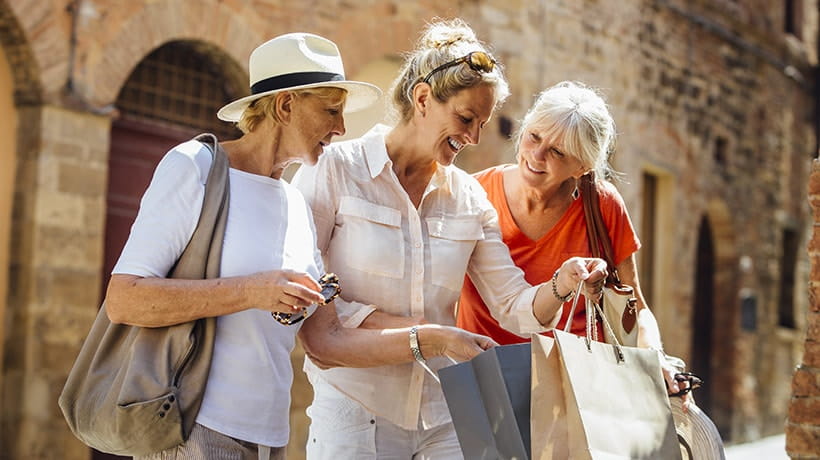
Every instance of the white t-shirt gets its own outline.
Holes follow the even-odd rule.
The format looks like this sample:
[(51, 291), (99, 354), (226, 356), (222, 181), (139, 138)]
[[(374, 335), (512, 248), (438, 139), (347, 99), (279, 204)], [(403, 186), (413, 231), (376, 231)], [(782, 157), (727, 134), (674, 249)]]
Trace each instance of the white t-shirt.
[[(292, 370), (290, 355), (300, 323), (286, 327), (275, 321), (266, 310), (251, 309), (218, 318), (214, 353), (204, 399), (196, 422), (234, 438), (269, 446), (281, 446), (287, 443)], [(301, 193), (285, 181), (230, 169), (230, 199), (221, 265), (221, 277), (241, 276), (268, 270), (287, 268), (306, 272), (318, 280), (323, 269), (320, 255), (317, 249), (311, 213)], [(169, 151), (158, 165), (151, 183), (142, 199), (139, 212), (121, 256), (112, 273), (164, 278), (185, 248), (197, 224), (204, 196), (204, 186), (212, 160), (211, 151), (198, 141), (188, 141)]]

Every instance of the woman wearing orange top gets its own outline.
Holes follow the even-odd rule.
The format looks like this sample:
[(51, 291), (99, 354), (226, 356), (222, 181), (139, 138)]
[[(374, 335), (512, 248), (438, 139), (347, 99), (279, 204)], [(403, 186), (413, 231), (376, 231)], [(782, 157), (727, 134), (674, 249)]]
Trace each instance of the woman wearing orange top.
[[(517, 136), (517, 163), (493, 167), (475, 174), (497, 211), (503, 240), (509, 248), (513, 260), (524, 272), (528, 283), (536, 284), (550, 280), (563, 261), (572, 256), (591, 257), (586, 230), (586, 221), (578, 184), (580, 177), (594, 170), (596, 178), (610, 177), (612, 171), (607, 161), (615, 140), (615, 124), (603, 99), (593, 90), (579, 83), (562, 82), (542, 92), (533, 106), (525, 116)], [(656, 320), (643, 298), (636, 269), (635, 254), (640, 246), (622, 198), (614, 186), (605, 180), (597, 179), (601, 211), (612, 242), (615, 262), (621, 281), (634, 287), (637, 301), (638, 346), (663, 350)], [(503, 329), (490, 313), (470, 279), (466, 277), (459, 302), (457, 325), (467, 330), (489, 336), (501, 344), (523, 343), (530, 339)], [(586, 311), (580, 301), (571, 323), (571, 332), (581, 335), (585, 334)], [(677, 370), (667, 363), (663, 363), (665, 376), (671, 394), (680, 390), (674, 376)], [(566, 304), (556, 328), (564, 328), (567, 323), (570, 307)], [(603, 340), (603, 327), (598, 327), (599, 340)]]

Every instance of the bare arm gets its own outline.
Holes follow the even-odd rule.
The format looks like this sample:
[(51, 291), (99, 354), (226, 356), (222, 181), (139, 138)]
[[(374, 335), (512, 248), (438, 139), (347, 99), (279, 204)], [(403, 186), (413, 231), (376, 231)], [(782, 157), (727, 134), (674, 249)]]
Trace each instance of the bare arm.
[[(380, 329), (356, 328), (345, 328), (340, 323), (333, 303), (320, 308), (306, 320), (300, 331), (299, 336), (306, 353), (321, 368), (342, 367), (371, 367), (409, 362), (414, 360), (409, 344), (409, 327)], [(427, 358), (446, 355), (458, 361), (471, 359), (482, 351), (496, 345), (492, 339), (453, 327), (426, 324), (418, 326), (418, 338), (422, 354)]]
[[(558, 277), (556, 281), (556, 291), (559, 296), (564, 296), (576, 289), (581, 280), (585, 280), (582, 293), (575, 294), (584, 294), (592, 298), (599, 298), (604, 280), (607, 274), (605, 262), (601, 259), (573, 257), (563, 263), (558, 272)], [(540, 285), (533, 302), (533, 312), (537, 320), (544, 325), (552, 324), (557, 321), (564, 302), (558, 299), (553, 291), (552, 279)]]
[[(635, 296), (637, 300), (636, 313), (638, 331), (637, 346), (643, 348), (649, 348), (662, 351), (663, 347), (657, 320), (647, 304), (641, 290), (636, 265), (634, 253), (617, 265), (618, 274), (622, 282), (633, 287)], [(674, 393), (680, 390), (678, 382), (673, 379), (678, 370), (663, 360), (661, 360), (663, 373), (670, 393)], [(684, 395), (685, 400), (689, 395)]]
[(323, 301), (318, 283), (307, 274), (290, 270), (274, 270), (246, 276), (199, 280), (156, 278), (146, 278), (134, 275), (118, 274), (112, 275), (106, 294), (106, 311), (112, 323), (121, 323), (144, 327), (156, 327), (172, 325), (197, 319), (224, 315), (253, 308), (292, 313), (305, 306)]
[(422, 316), (405, 316), (395, 315), (376, 310), (369, 315), (361, 324), (359, 327), (369, 329), (407, 328), (416, 325), (426, 324), (426, 322)]

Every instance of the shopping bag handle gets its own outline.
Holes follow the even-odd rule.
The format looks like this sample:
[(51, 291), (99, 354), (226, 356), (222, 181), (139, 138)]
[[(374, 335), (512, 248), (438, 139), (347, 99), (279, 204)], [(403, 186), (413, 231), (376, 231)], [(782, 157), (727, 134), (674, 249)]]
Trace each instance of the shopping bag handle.
[(573, 299), (572, 304), (567, 321), (564, 328), (564, 332), (570, 332), (572, 321), (580, 296), (581, 298), (580, 289), (583, 284), (583, 279), (579, 284), (579, 285), (576, 291), (575, 290), (576, 294)]
[[(585, 297), (586, 301), (586, 333), (585, 340), (588, 351), (591, 351), (591, 344), (593, 335), (597, 336), (597, 333), (593, 334), (594, 317), (592, 312), (597, 311), (609, 333), (614, 343), (612, 343), (616, 353), (616, 356), (619, 362), (624, 362), (625, 358), (622, 348), (615, 335), (609, 322), (603, 312), (599, 303), (591, 300)], [(581, 280), (575, 291), (577, 293), (574, 297), (568, 318), (564, 328), (564, 332), (570, 332), (570, 328), (580, 295), (584, 280)]]

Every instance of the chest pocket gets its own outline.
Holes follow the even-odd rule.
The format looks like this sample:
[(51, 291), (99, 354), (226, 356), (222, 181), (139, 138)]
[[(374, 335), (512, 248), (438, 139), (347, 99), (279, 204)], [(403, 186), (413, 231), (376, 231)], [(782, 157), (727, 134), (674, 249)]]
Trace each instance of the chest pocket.
[(404, 239), (401, 227), (401, 214), (398, 210), (375, 204), (356, 197), (345, 196), (341, 198), (336, 229), (330, 243), (328, 254), (330, 267), (344, 265), (369, 274), (394, 278), (402, 278), (404, 274)]
[(467, 265), (477, 241), (485, 239), (479, 216), (469, 216), (456, 218), (430, 218), (426, 219), (429, 241), (432, 283), (458, 292), (462, 286)]

